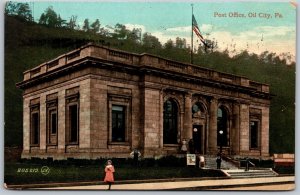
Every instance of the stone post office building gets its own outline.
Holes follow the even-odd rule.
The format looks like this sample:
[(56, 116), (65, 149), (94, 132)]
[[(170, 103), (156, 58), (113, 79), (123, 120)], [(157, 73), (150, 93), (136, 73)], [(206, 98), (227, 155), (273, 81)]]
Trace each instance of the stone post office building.
[(183, 155), (182, 144), (193, 140), (195, 152), (203, 155), (216, 154), (222, 146), (224, 154), (232, 155), (242, 155), (262, 157), (269, 156), (269, 120), (270, 94), (268, 85), (252, 81), (244, 77), (219, 72), (190, 64), (182, 63), (148, 54), (138, 54), (130, 53), (92, 44), (91, 43), (24, 72), (24, 80), (16, 85), (24, 91), (23, 98), (23, 147), (22, 158), (38, 157), (43, 158), (51, 157), (55, 159), (78, 158), (94, 159), (102, 157), (115, 157), (126, 158), (134, 148), (138, 148), (144, 157), (157, 157), (165, 155)]

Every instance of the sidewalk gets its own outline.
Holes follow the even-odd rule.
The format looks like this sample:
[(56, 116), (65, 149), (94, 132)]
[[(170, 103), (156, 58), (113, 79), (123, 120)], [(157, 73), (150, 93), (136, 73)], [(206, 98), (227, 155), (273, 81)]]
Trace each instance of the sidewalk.
[[(112, 190), (208, 190), (222, 188), (232, 188), (252, 186), (272, 185), (276, 185), (289, 184), (288, 189), (280, 189), (283, 190), (291, 190), (295, 188), (295, 183), (294, 185), (295, 177), (293, 176), (287, 176), (285, 177), (277, 177), (255, 178), (233, 179), (211, 179), (203, 180), (181, 181), (157, 182), (142, 183), (124, 184), (118, 184), (112, 185)], [(34, 188), (36, 189), (40, 189), (63, 190), (107, 190), (107, 185), (100, 185), (75, 186), (58, 187), (40, 188)]]

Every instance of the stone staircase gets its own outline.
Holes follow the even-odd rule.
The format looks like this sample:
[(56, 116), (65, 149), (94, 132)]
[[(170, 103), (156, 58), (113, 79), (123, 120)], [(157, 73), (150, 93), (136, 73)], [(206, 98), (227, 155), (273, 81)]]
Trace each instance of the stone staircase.
[[(206, 156), (205, 159), (205, 168), (210, 169), (217, 169), (216, 157), (214, 156)], [(233, 163), (223, 160), (222, 159), (221, 168), (221, 169), (225, 170), (229, 170), (233, 169), (234, 170), (238, 169), (238, 167), (236, 167)]]
[(257, 169), (246, 171), (243, 169), (239, 169), (235, 170), (223, 170), (229, 177), (234, 178), (249, 178), (266, 177), (276, 177), (278, 174), (271, 169)]
[[(265, 177), (277, 177), (275, 176), (279, 175), (270, 168), (260, 168), (250, 167), (250, 169), (249, 171), (245, 171), (245, 169), (241, 169), (229, 161), (225, 161), (223, 158), (221, 165), (221, 167), (222, 171), (229, 177), (232, 178), (246, 178)], [(205, 156), (205, 164), (204, 168), (209, 169), (217, 169), (216, 157), (214, 156)]]

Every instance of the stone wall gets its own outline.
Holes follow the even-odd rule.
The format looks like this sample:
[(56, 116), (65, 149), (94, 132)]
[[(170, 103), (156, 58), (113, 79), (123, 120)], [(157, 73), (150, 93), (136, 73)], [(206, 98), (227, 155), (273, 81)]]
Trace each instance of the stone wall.
[(156, 89), (146, 88), (144, 88), (144, 94), (143, 98), (144, 106), (144, 122), (143, 120), (144, 128), (143, 130), (144, 134), (144, 146), (143, 144), (144, 150), (144, 155), (149, 157), (158, 153), (159, 153), (162, 147), (161, 142), (161, 132), (162, 128), (160, 122), (161, 118), (160, 117), (161, 108), (160, 107), (160, 91)]
[(245, 104), (241, 104), (240, 107), (240, 152), (242, 153), (246, 152), (247, 154), (249, 151), (249, 105)]
[(263, 107), (262, 112), (262, 119), (261, 136), (261, 155), (266, 156), (270, 155), (269, 154), (269, 107)]
[[(87, 76), (86, 79), (80, 78), (64, 83), (64, 86), (57, 86), (55, 85), (46, 89), (42, 91), (37, 91), (33, 94), (28, 94), (24, 96), (23, 107), (24, 111), (23, 113), (24, 121), (23, 126), (24, 138), (22, 158), (33, 157), (39, 157), (43, 158), (52, 157), (59, 159), (62, 159), (69, 156), (72, 156), (72, 153), (80, 153), (89, 150), (90, 146), (90, 111), (89, 113), (90, 107), (90, 92), (89, 94), (90, 86), (90, 80)], [(65, 136), (65, 126), (66, 122), (65, 117), (65, 91), (74, 87), (79, 87), (80, 99), (80, 104), (79, 135), (79, 147), (66, 147)], [(47, 122), (46, 117), (46, 96), (54, 93), (58, 93), (58, 128), (57, 130), (58, 142), (56, 146), (47, 146), (46, 135)], [(30, 147), (30, 100), (35, 99), (40, 97), (40, 123), (39, 146)], [(83, 158), (89, 156), (84, 153)]]

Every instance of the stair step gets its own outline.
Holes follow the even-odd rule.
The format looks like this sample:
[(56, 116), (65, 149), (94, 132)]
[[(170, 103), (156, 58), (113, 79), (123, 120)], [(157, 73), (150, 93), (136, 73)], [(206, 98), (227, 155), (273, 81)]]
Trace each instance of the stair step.
[[(221, 168), (225, 172), (232, 178), (241, 178), (260, 177), (273, 177), (278, 175), (270, 169), (255, 169), (255, 168), (248, 170), (250, 171), (244, 171), (244, 169), (239, 169), (237, 166), (230, 162), (223, 160), (222, 159)], [(216, 158), (215, 156), (206, 156), (205, 159), (205, 168), (214, 169), (218, 168), (217, 167)]]
[(229, 175), (233, 176), (238, 175), (276, 175), (272, 173), (254, 173), (256, 174), (250, 173), (244, 173), (234, 174), (230, 173)]
[(224, 171), (232, 177), (230, 178), (241, 178), (258, 177), (272, 177), (276, 176), (276, 173), (271, 170), (252, 170), (246, 171), (241, 170), (237, 171)]
[[(206, 155), (205, 160), (205, 168), (206, 168), (216, 169), (217, 167), (216, 158), (215, 156), (211, 156), (207, 157)], [(223, 160), (221, 164), (221, 169), (227, 170), (238, 169), (238, 167), (237, 167), (233, 164), (224, 160)]]
[(248, 175), (246, 176), (242, 175), (239, 175), (235, 176), (231, 176), (231, 178), (248, 178), (263, 177), (273, 177), (276, 175)]

